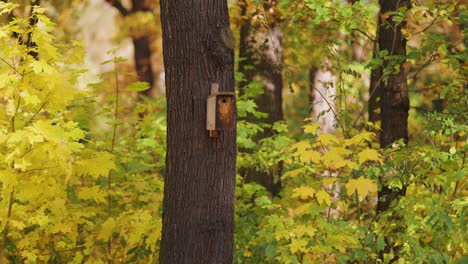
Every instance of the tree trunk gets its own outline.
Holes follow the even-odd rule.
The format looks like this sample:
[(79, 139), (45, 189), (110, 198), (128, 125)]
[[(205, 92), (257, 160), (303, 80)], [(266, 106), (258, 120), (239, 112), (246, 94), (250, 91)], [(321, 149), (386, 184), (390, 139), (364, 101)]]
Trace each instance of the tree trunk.
[(319, 134), (328, 133), (332, 133), (336, 130), (334, 126), (335, 120), (335, 114), (336, 78), (331, 71), (323, 67), (318, 68), (313, 68), (314, 72), (310, 71), (309, 75), (311, 94), (308, 96), (312, 99), (310, 112), (313, 119), (320, 125)]
[[(247, 13), (247, 2), (243, 0), (239, 3), (241, 10), (241, 16), (247, 17), (241, 26), (240, 31), (239, 57), (243, 59), (239, 64), (238, 70), (244, 74), (245, 80), (239, 83), (240, 93), (243, 94), (244, 90), (248, 84), (255, 80), (263, 81), (264, 85), (264, 93), (254, 98), (259, 111), (269, 114), (264, 122), (271, 125), (278, 121), (283, 120), (282, 97), (282, 92), (283, 82), (281, 68), (282, 62), (283, 34), (279, 27), (279, 18), (277, 17), (271, 20), (266, 32), (261, 32), (261, 30), (254, 30), (255, 34), (250, 30), (253, 26), (251, 23), (250, 17)], [(280, 177), (282, 169), (281, 162), (274, 171), (276, 173), (251, 169), (242, 174), (247, 175), (246, 181), (252, 181), (264, 186), (275, 197), (282, 188)], [(258, 141), (263, 138), (272, 136), (275, 132), (270, 128), (264, 128), (266, 129), (253, 140)], [(263, 7), (266, 13), (270, 13), (270, 9), (277, 9), (276, 4), (273, 0), (272, 3), (264, 3)], [(257, 122), (256, 118), (248, 115), (247, 120), (251, 122)]]
[[(403, 139), (405, 143), (408, 143), (408, 120), (409, 102), (406, 71), (404, 64), (406, 60), (406, 40), (401, 31), (405, 24), (404, 22), (397, 24), (392, 20), (392, 15), (384, 21), (380, 21), (378, 41), (380, 50), (387, 50), (390, 56), (401, 56), (402, 59), (398, 62), (400, 70), (397, 72), (392, 72), (388, 77), (384, 77), (380, 84), (382, 91), (382, 97), (380, 101), (381, 115), (381, 130), (380, 145), (383, 149), (398, 140)], [(396, 191), (391, 189), (384, 185), (378, 193), (379, 200), (377, 206), (377, 212), (380, 213), (388, 210), (391, 202), (395, 199), (404, 194), (404, 189)], [(380, 14), (385, 14), (389, 12), (395, 12), (398, 8), (406, 6), (409, 7), (410, 0), (394, 0), (390, 1), (384, 0), (380, 0), (381, 9)], [(384, 60), (384, 68), (389, 65), (389, 60)]]
[[(377, 89), (381, 89), (380, 110), (381, 108), (381, 129), (380, 144), (381, 148), (386, 148), (396, 141), (403, 139), (405, 143), (408, 143), (408, 120), (409, 102), (406, 70), (404, 66), (406, 59), (406, 40), (401, 31), (405, 26), (405, 22), (397, 23), (393, 21), (393, 15), (388, 16), (385, 20), (382, 16), (396, 11), (402, 7), (410, 7), (410, 0), (379, 0), (381, 8), (379, 21), (378, 42), (379, 51), (388, 50), (388, 58), (384, 58), (383, 65), (376, 74), (375, 78), (384, 73), (386, 69), (392, 69), (391, 73), (380, 78), (382, 80), (376, 82)], [(406, 188), (404, 186), (401, 190), (390, 189), (381, 178), (382, 188), (378, 191), (377, 214), (390, 210), (391, 203), (400, 197), (405, 195)], [(384, 252), (398, 252), (399, 246), (387, 241), (387, 245), (384, 251), (379, 252), (379, 257), (383, 260)], [(391, 217), (396, 221), (402, 216), (395, 215)], [(389, 262), (395, 262), (398, 258), (398, 254), (395, 254), (396, 257)], [(395, 67), (399, 67), (399, 71), (394, 70)]]
[(137, 73), (138, 77), (140, 81), (149, 83), (150, 89), (140, 92), (146, 96), (152, 96), (152, 90), (154, 83), (154, 79), (151, 61), (151, 56), (150, 41), (148, 37), (145, 36), (141, 37), (132, 39), (134, 47), (134, 53), (135, 69)]
[[(163, 37), (164, 62), (166, 77), (167, 109), (167, 156), (166, 160), (167, 174), (165, 181), (163, 208), (163, 223), (160, 259), (162, 264), (185, 263), (231, 263), (233, 251), (234, 209), (234, 198), (236, 167), (236, 129), (218, 131), (218, 137), (210, 137), (206, 129), (206, 101), (212, 83), (218, 83), (221, 91), (234, 91), (234, 51), (226, 47), (220, 34), (229, 27), (229, 22), (227, 1), (213, 0), (183, 1), (161, 0), (161, 14)], [(235, 108), (229, 117), (236, 119)]]
[[(151, 61), (151, 42), (149, 36), (142, 36), (140, 37), (133, 37), (132, 39), (134, 47), (134, 52), (135, 70), (137, 73), (139, 81), (150, 83), (149, 84), (150, 89), (140, 92), (140, 94), (147, 96), (152, 96), (152, 89), (155, 83), (153, 71)], [(132, 7), (130, 11), (122, 4), (121, 0), (105, 0), (110, 4), (116, 8), (122, 16), (128, 16), (135, 13), (140, 12), (151, 12), (150, 1), (146, 0), (132, 0)]]
[[(154, 85), (154, 78), (152, 66), (151, 61), (151, 42), (148, 36), (144, 36), (137, 38), (132, 38), (134, 46), (134, 53), (135, 69), (140, 81), (149, 83), (150, 89), (140, 92), (146, 96), (152, 96), (152, 89)], [(132, 0), (132, 13), (141, 12), (150, 12), (152, 11), (149, 5), (149, 0)]]
[[(397, 72), (393, 71), (389, 76), (384, 78), (380, 85), (382, 87), (381, 110), (381, 123), (382, 135), (380, 141), (381, 148), (385, 148), (397, 140), (404, 139), (406, 144), (408, 141), (408, 120), (409, 102), (406, 70), (404, 66), (406, 59), (406, 40), (401, 31), (405, 26), (405, 21), (397, 24), (392, 20), (391, 15), (384, 24), (383, 20), (380, 24), (378, 40), (380, 50), (387, 50), (394, 61), (398, 55), (398, 64), (400, 70)], [(381, 10), (380, 14), (385, 14), (389, 12), (395, 12), (401, 7), (405, 6), (409, 8), (410, 0), (380, 0)], [(384, 68), (390, 65), (390, 60), (384, 60)]]

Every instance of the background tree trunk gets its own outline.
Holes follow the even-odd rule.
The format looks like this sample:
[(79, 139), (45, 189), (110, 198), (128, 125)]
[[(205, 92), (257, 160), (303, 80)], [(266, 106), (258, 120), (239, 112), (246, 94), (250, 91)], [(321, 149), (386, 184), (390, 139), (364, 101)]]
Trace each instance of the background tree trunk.
[[(379, 49), (388, 51), (390, 57), (396, 56), (400, 56), (398, 64), (400, 70), (397, 72), (392, 72), (388, 77), (384, 77), (384, 81), (381, 84), (382, 89), (381, 108), (381, 113), (382, 121), (381, 125), (382, 131), (380, 142), (381, 147), (387, 147), (397, 140), (404, 139), (406, 144), (408, 141), (408, 120), (409, 102), (406, 71), (404, 64), (406, 61), (406, 40), (401, 31), (407, 23), (403, 22), (396, 24), (392, 19), (391, 15), (385, 22), (380, 23), (379, 36)], [(396, 0), (388, 1), (380, 0), (381, 10), (381, 14), (385, 14), (389, 12), (396, 12), (398, 8), (406, 6), (409, 8), (410, 0)], [(384, 68), (390, 65), (390, 60), (384, 60)], [(393, 60), (397, 59), (394, 57)]]
[[(151, 88), (141, 92), (146, 96), (152, 96), (152, 89), (154, 85), (154, 77), (153, 70), (151, 62), (151, 42), (148, 36), (144, 36), (140, 37), (133, 37), (132, 39), (134, 46), (134, 51), (135, 69), (140, 81), (149, 83)], [(149, 0), (132, 0), (132, 13), (141, 12), (150, 12), (152, 11), (149, 4), (148, 5)]]
[[(405, 26), (406, 22), (397, 23), (393, 21), (393, 13), (384, 20), (383, 16), (396, 11), (402, 7), (410, 7), (410, 0), (380, 0), (379, 2), (381, 7), (379, 20), (378, 39), (378, 43), (379, 51), (387, 50), (389, 57), (385, 59), (382, 67), (374, 78), (378, 77), (378, 74), (383, 74), (386, 68), (393, 71), (387, 76), (383, 76), (382, 81), (377, 81), (377, 85), (381, 90), (381, 98), (380, 102), (381, 116), (381, 129), (380, 144), (381, 148), (386, 148), (396, 141), (402, 139), (408, 144), (408, 120), (409, 102), (406, 70), (404, 66), (406, 59), (406, 40), (401, 31)], [(382, 176), (380, 180), (382, 184), (382, 188), (378, 191), (377, 214), (390, 210), (391, 203), (400, 197), (405, 195), (406, 189), (404, 185), (402, 189), (393, 189), (389, 188)], [(386, 240), (387, 245), (383, 252), (379, 252), (379, 257), (383, 260), (384, 256), (384, 252), (399, 251), (398, 246)], [(395, 215), (390, 218), (397, 221), (401, 216)], [(390, 262), (391, 263), (395, 261), (399, 258), (397, 254)], [(399, 66), (399, 71), (394, 70), (395, 66)]]
[(332, 133), (336, 130), (334, 126), (335, 120), (335, 113), (336, 82), (336, 78), (331, 71), (323, 67), (318, 68), (314, 68), (314, 72), (310, 71), (309, 75), (311, 94), (309, 97), (312, 99), (310, 112), (313, 119), (320, 125), (319, 134), (328, 133)]
[[(260, 81), (264, 83), (264, 93), (254, 98), (259, 111), (269, 114), (264, 122), (271, 125), (278, 121), (283, 120), (282, 95), (283, 82), (281, 68), (282, 62), (283, 34), (280, 28), (280, 17), (274, 17), (263, 31), (261, 29), (251, 30), (253, 26), (251, 22), (250, 14), (247, 14), (248, 4), (245, 0), (239, 2), (241, 10), (241, 16), (247, 17), (244, 21), (240, 28), (239, 57), (243, 59), (239, 64), (238, 71), (244, 74), (245, 80), (239, 83), (240, 93), (242, 94), (247, 85), (256, 80)], [(242, 174), (247, 175), (246, 180), (255, 182), (263, 186), (275, 197), (281, 189), (281, 180), (279, 179), (282, 169), (281, 162), (277, 167), (274, 174), (266, 171), (258, 171), (254, 169), (249, 170)], [(263, 9), (262, 14), (267, 13), (271, 13), (269, 9), (276, 10), (276, 1), (266, 1), (263, 5)], [(271, 127), (266, 129), (255, 138), (257, 142), (263, 138), (272, 136), (274, 132)], [(248, 115), (247, 119), (251, 122), (257, 122), (256, 118)]]
[[(152, 89), (155, 83), (153, 70), (151, 62), (151, 42), (149, 36), (141, 36), (139, 37), (132, 37), (132, 41), (134, 46), (134, 54), (135, 70), (137, 73), (139, 81), (145, 82), (149, 83), (150, 89), (140, 92), (142, 94), (146, 96), (152, 96)], [(105, 0), (109, 3), (115, 7), (119, 12), (123, 16), (127, 16), (139, 12), (152, 12), (148, 0), (132, 0), (132, 7), (130, 11), (122, 4), (121, 0)]]
[(210, 138), (206, 129), (206, 101), (212, 83), (219, 83), (220, 91), (234, 91), (234, 51), (226, 47), (221, 37), (221, 32), (229, 27), (228, 7), (226, 1), (212, 0), (184, 1), (164, 0), (160, 3), (163, 34), (164, 63), (166, 72), (166, 89), (168, 110), (166, 175), (163, 208), (163, 225), (160, 258), (161, 263), (231, 263), (233, 251), (234, 209), (234, 197), (236, 166), (236, 131), (218, 131), (218, 137)]
[(134, 47), (134, 53), (135, 69), (137, 73), (139, 81), (147, 82), (151, 88), (141, 92), (143, 94), (146, 96), (152, 96), (152, 90), (154, 83), (154, 78), (151, 61), (151, 50), (150, 45), (151, 43), (148, 37), (144, 36), (145, 37), (134, 38), (132, 39)]

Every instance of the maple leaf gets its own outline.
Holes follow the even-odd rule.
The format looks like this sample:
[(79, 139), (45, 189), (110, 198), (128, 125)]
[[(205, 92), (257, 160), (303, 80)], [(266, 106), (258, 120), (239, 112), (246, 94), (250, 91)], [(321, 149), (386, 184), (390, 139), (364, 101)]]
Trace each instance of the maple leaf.
[(321, 160), (321, 156), (319, 152), (315, 151), (304, 151), (304, 152), (297, 153), (300, 154), (300, 161), (303, 162), (310, 162), (318, 164)]
[(339, 141), (334, 135), (330, 134), (322, 134), (317, 137), (317, 142), (319, 142), (323, 145), (330, 145), (334, 143), (338, 143)]
[(331, 198), (329, 194), (325, 191), (323, 190), (321, 190), (317, 192), (316, 197), (317, 195), (317, 200), (320, 205), (326, 204), (328, 206), (332, 205), (331, 204)]
[(377, 185), (374, 181), (367, 179), (366, 179), (361, 176), (357, 179), (350, 179), (349, 182), (345, 185), (347, 189), (347, 194), (350, 196), (357, 192), (360, 196), (364, 198), (371, 192), (376, 192), (377, 190)]
[(306, 246), (308, 243), (308, 241), (303, 239), (292, 239), (290, 245), (289, 245), (291, 253), (295, 254), (295, 253), (299, 251), (302, 252), (306, 252)]
[(295, 169), (287, 172), (283, 174), (281, 178), (284, 179), (289, 178), (293, 178), (297, 177), (297, 176), (307, 172), (307, 169), (304, 167), (300, 167), (302, 168)]
[(115, 169), (115, 164), (113, 161), (113, 155), (107, 152), (98, 152), (96, 158), (88, 159), (77, 161), (77, 172), (79, 176), (84, 175), (89, 175), (93, 177), (93, 178), (97, 178), (101, 176), (107, 176), (111, 169)]
[(114, 218), (113, 217), (109, 217), (101, 226), (101, 228), (97, 237), (97, 239), (105, 241), (109, 239), (113, 233), (114, 229), (116, 226), (116, 222)]
[(315, 123), (310, 123), (303, 126), (304, 130), (304, 133), (309, 133), (315, 135), (316, 135), (317, 131), (320, 127), (320, 125)]
[(309, 141), (305, 140), (302, 140), (292, 145), (292, 150), (297, 149), (297, 153), (301, 154), (299, 153), (305, 152), (310, 149), (312, 148), (312, 147)]
[(306, 235), (310, 236), (308, 237), (313, 237), (317, 231), (318, 230), (312, 227), (308, 227), (303, 225), (299, 225), (295, 227), (292, 232), (298, 237), (302, 237)]
[(84, 187), (79, 191), (78, 196), (80, 199), (87, 200), (93, 200), (97, 202), (98, 203), (105, 203), (106, 201), (106, 195), (98, 186), (94, 186), (90, 188), (88, 187)]
[(313, 188), (306, 186), (303, 186), (293, 189), (293, 193), (292, 196), (293, 198), (297, 198), (298, 197), (302, 199), (313, 198), (316, 192)]
[(362, 150), (358, 155), (359, 163), (361, 164), (367, 161), (377, 161), (381, 164), (383, 164), (383, 160), (380, 153), (377, 151), (376, 150), (367, 148), (367, 149)]
[(375, 137), (375, 133), (371, 132), (364, 131), (354, 136), (350, 139), (347, 139), (343, 142), (345, 142), (345, 146), (357, 145), (361, 143), (362, 142), (368, 142), (372, 141)]

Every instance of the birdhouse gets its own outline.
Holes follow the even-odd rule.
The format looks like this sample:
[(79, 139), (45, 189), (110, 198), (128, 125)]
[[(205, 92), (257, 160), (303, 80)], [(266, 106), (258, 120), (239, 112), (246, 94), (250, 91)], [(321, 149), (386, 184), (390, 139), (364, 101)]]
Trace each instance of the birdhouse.
[(211, 93), (207, 100), (207, 120), (206, 127), (209, 132), (210, 137), (216, 137), (219, 130), (220, 131), (227, 131), (234, 130), (236, 125), (235, 122), (235, 92), (219, 92), (219, 86), (217, 83), (213, 83), (211, 87)]

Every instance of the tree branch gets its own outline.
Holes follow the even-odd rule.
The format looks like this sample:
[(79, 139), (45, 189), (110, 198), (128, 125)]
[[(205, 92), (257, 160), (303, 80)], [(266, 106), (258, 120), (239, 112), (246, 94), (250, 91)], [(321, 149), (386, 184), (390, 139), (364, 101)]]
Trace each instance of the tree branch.
[(126, 16), (129, 15), (130, 12), (123, 6), (120, 0), (106, 0), (107, 4), (108, 3), (117, 9), (122, 16)]

